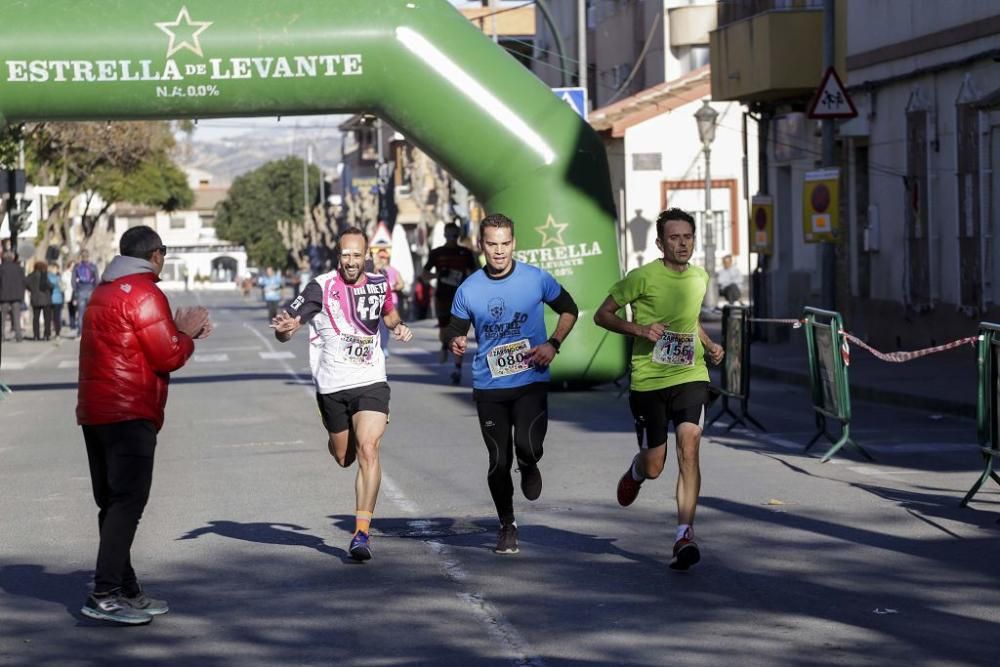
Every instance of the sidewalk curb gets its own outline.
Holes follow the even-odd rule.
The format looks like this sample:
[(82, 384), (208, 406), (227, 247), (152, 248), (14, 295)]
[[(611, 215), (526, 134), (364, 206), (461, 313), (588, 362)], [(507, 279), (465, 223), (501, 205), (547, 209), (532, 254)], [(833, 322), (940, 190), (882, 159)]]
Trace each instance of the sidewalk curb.
[[(850, 390), (852, 399), (862, 400), (895, 406), (924, 410), (937, 414), (944, 414), (975, 419), (976, 415), (976, 404), (902, 393), (866, 386), (859, 386), (852, 383)], [(764, 366), (751, 362), (751, 378), (755, 377), (784, 383), (810, 387), (809, 378), (807, 374)]]

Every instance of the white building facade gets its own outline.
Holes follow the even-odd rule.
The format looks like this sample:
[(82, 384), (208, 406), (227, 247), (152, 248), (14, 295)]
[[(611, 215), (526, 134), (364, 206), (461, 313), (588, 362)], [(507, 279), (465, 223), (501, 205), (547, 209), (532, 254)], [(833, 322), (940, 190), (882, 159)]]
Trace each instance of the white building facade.
[(115, 245), (127, 229), (141, 225), (148, 225), (157, 231), (167, 249), (166, 263), (161, 274), (161, 288), (166, 290), (189, 289), (235, 289), (237, 279), (247, 275), (247, 254), (243, 247), (218, 238), (215, 231), (216, 205), (227, 197), (228, 188), (212, 185), (211, 175), (192, 170), (187, 173), (194, 196), (194, 203), (190, 209), (168, 212), (127, 204), (115, 205), (114, 216)]
[[(697, 231), (696, 250), (692, 262), (705, 265), (705, 158), (694, 115), (709, 96), (710, 71), (706, 67), (673, 81), (652, 88), (591, 114), (590, 122), (601, 134), (607, 147), (620, 218), (624, 269), (629, 270), (660, 257), (661, 253), (656, 247), (655, 219), (660, 211), (672, 207), (684, 209), (695, 217)], [(743, 292), (746, 296), (748, 266), (757, 259), (748, 252), (746, 192), (756, 191), (756, 178), (745, 188), (743, 145), (741, 130), (743, 108), (738, 102), (711, 103), (718, 114), (715, 138), (711, 145), (711, 206), (715, 245), (716, 269), (721, 268), (721, 258), (730, 253), (744, 277)], [(750, 143), (751, 162), (756, 159), (756, 146)]]
[(977, 322), (1000, 314), (1000, 201), (1000, 11), (1000, 4), (990, 0), (965, 0), (958, 2), (873, 0), (862, 5), (848, 4), (847, 83), (859, 110), (859, 117), (840, 127), (848, 171), (848, 219), (851, 227), (850, 284), (856, 319), (900, 322), (892, 328), (868, 326), (874, 336), (880, 328), (882, 342), (914, 348), (974, 332)]

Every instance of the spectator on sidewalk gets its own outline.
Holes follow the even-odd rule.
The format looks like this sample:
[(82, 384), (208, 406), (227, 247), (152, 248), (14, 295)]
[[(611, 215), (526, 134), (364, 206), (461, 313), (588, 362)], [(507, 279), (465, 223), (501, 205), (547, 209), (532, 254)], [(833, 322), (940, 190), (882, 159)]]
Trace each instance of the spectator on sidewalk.
[(741, 296), (741, 292), (742, 276), (739, 270), (734, 264), (732, 255), (727, 254), (722, 258), (723, 268), (717, 272), (717, 284), (720, 296), (724, 297), (729, 304), (739, 303)]
[(7, 319), (11, 320), (14, 335), (16, 342), (21, 342), (23, 337), (21, 323), (21, 308), (26, 288), (26, 278), (23, 268), (17, 260), (13, 252), (7, 251), (2, 254), (2, 263), (0, 263), (0, 334), (3, 333)]
[(51, 337), (52, 321), (52, 286), (48, 276), (48, 267), (45, 261), (36, 261), (32, 272), (26, 279), (27, 288), (30, 294), (30, 302), (32, 313), (32, 324), (33, 340), (37, 341), (42, 340), (41, 318), (44, 318), (44, 340), (49, 341)]
[(58, 267), (55, 263), (49, 265), (48, 279), (52, 288), (52, 310), (53, 332), (57, 339), (60, 337), (62, 324), (62, 311), (65, 299), (62, 280)]
[(80, 261), (73, 267), (72, 276), (73, 297), (76, 304), (76, 322), (77, 336), (79, 336), (82, 329), (84, 315), (91, 296), (98, 283), (98, 273), (96, 265), (89, 261), (89, 253), (86, 249), (80, 253)]
[(61, 276), (61, 280), (64, 291), (64, 299), (67, 310), (67, 326), (72, 329), (76, 327), (76, 313), (77, 307), (75, 295), (72, 290), (72, 277), (75, 266), (75, 262), (68, 260), (63, 269)]
[(85, 617), (138, 626), (169, 610), (167, 603), (146, 596), (131, 564), (130, 552), (136, 530), (149, 496), (158, 431), (162, 428), (170, 373), (182, 367), (195, 350), (193, 340), (210, 335), (212, 328), (206, 308), (182, 308), (172, 317), (169, 301), (156, 285), (164, 265), (166, 249), (157, 233), (147, 225), (127, 229), (120, 241), (120, 254), (110, 263), (93, 295), (84, 318), (80, 350), (77, 416), (86, 444), (93, 491), (97, 506), (100, 537), (93, 591), (80, 611)]
[(266, 274), (260, 278), (259, 284), (263, 291), (263, 297), (268, 309), (268, 317), (270, 322), (276, 316), (281, 298), (281, 293), (283, 285), (283, 279), (281, 275), (276, 273), (274, 267), (268, 266), (266, 269)]

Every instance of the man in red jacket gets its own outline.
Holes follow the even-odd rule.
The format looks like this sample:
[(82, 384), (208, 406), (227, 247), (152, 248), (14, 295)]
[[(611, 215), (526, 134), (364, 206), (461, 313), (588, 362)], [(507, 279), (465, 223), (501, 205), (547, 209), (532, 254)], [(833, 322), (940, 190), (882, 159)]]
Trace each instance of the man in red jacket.
[(212, 329), (206, 308), (179, 309), (173, 317), (167, 299), (155, 284), (163, 267), (166, 249), (157, 233), (151, 227), (141, 226), (127, 230), (120, 240), (120, 255), (109, 264), (92, 296), (82, 322), (77, 415), (86, 443), (93, 490), (97, 505), (100, 540), (93, 590), (80, 612), (91, 618), (133, 625), (149, 623), (154, 615), (168, 612), (167, 602), (150, 598), (143, 593), (130, 561), (131, 545), (150, 491), (157, 434), (162, 426), (170, 372), (181, 368), (194, 351), (193, 339), (206, 337)]

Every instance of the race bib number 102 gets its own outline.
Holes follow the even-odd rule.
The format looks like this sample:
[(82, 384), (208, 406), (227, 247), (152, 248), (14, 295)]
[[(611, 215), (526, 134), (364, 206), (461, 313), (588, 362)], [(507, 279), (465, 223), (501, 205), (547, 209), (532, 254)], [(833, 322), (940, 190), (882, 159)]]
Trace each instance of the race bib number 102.
[(670, 331), (665, 331), (662, 337), (656, 343), (651, 357), (655, 363), (671, 366), (693, 366), (695, 362), (695, 333), (682, 333)]
[(528, 339), (524, 339), (510, 343), (496, 346), (487, 352), (487, 360), (491, 375), (494, 378), (509, 376), (527, 371), (530, 367), (525, 359), (530, 346)]
[(340, 338), (339, 357), (340, 361), (353, 365), (364, 366), (374, 364), (374, 354), (376, 349), (375, 336), (360, 336), (348, 334), (341, 334)]

